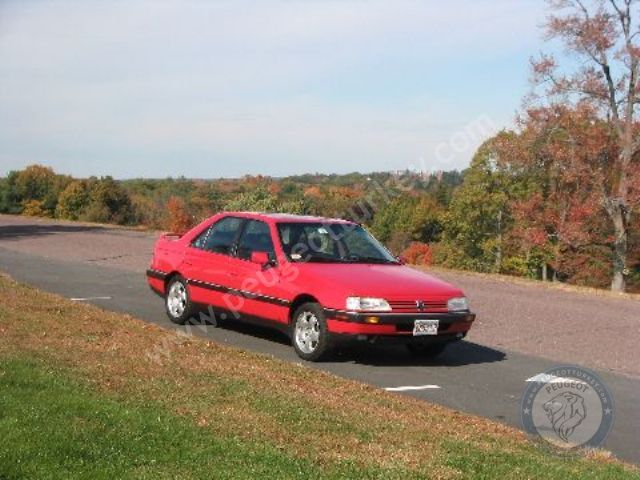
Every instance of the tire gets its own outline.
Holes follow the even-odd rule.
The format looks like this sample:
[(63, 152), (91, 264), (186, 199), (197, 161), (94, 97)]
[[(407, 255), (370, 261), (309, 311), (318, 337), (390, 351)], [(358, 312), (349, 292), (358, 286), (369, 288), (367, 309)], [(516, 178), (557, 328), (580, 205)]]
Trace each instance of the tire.
[(295, 312), (292, 318), (291, 335), (293, 347), (299, 357), (305, 360), (315, 362), (326, 358), (332, 349), (333, 343), (330, 332), (328, 330), (323, 308), (317, 303), (310, 303), (302, 304)]
[(174, 276), (169, 282), (166, 289), (165, 298), (165, 306), (167, 315), (172, 322), (179, 325), (184, 325), (195, 313), (193, 306), (190, 300), (189, 293), (186, 280), (180, 276)]
[(435, 358), (444, 352), (449, 344), (448, 341), (444, 343), (435, 343), (431, 344), (409, 343), (406, 345), (411, 355), (418, 357), (425, 358)]

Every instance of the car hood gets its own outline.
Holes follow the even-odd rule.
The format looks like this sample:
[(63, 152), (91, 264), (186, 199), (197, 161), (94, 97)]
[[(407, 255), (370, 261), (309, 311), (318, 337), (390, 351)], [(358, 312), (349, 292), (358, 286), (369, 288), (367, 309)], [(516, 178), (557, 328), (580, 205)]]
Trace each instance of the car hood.
[(345, 295), (397, 298), (409, 297), (414, 298), (444, 297), (462, 296), (462, 291), (448, 283), (426, 273), (407, 266), (400, 265), (360, 264), (351, 263), (347, 264), (334, 264), (306, 263), (299, 265), (301, 274), (306, 280), (321, 283), (342, 290)]

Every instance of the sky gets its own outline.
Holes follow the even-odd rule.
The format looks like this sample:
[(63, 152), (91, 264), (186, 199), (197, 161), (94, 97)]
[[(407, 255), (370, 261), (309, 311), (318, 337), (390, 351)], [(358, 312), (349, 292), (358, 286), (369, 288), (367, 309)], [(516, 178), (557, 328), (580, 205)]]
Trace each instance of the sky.
[(529, 92), (529, 58), (545, 48), (542, 37), (545, 3), (541, 0), (385, 0), (190, 1), (86, 0), (78, 1), (4, 0), (0, 2), (0, 175), (36, 162), (73, 176), (110, 175), (118, 178), (183, 176), (201, 178), (236, 177), (248, 174), (278, 176), (313, 172), (338, 173), (409, 169), (430, 171), (466, 168), (477, 146), (499, 129), (511, 126), (523, 96)]

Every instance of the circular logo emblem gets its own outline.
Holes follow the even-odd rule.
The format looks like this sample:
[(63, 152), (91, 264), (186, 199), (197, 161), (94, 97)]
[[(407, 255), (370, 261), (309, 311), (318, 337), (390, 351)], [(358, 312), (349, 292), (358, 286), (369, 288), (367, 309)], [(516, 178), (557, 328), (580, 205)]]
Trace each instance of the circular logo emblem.
[(567, 449), (584, 446), (598, 447), (603, 444), (613, 425), (614, 411), (613, 397), (604, 382), (592, 371), (576, 366), (558, 366), (530, 378), (522, 398), (520, 415), (522, 423), (527, 432), (538, 435), (556, 446)]

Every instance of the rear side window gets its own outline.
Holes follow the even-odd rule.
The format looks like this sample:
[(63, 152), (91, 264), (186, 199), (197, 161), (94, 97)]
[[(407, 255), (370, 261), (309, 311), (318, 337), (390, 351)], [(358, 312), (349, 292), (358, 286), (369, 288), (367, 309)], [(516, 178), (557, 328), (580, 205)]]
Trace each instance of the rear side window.
[(271, 258), (275, 258), (275, 253), (270, 230), (268, 225), (264, 222), (256, 220), (249, 220), (245, 227), (238, 246), (237, 255), (239, 258), (249, 260), (252, 252), (265, 252), (269, 254)]
[(214, 224), (206, 231), (196, 238), (192, 245), (197, 248), (217, 253), (226, 254), (230, 254), (231, 248), (237, 236), (240, 227), (242, 223), (242, 219), (234, 217), (225, 217)]

